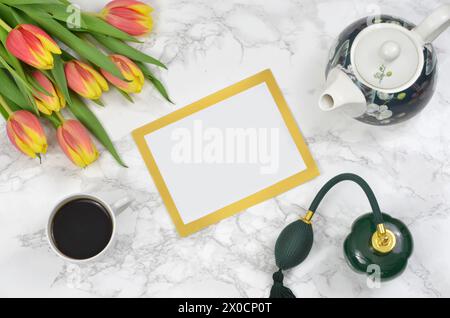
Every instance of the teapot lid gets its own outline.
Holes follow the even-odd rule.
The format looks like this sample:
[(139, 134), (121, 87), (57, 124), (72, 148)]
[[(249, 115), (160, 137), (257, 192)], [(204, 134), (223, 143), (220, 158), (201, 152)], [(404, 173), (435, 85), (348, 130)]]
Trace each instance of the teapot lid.
[(351, 62), (353, 66), (355, 75), (359, 81), (371, 88), (388, 93), (396, 93), (405, 90), (414, 84), (421, 74), (424, 65), (423, 44), (418, 36), (413, 32), (397, 24), (391, 23), (379, 23), (370, 26), (361, 31), (355, 39), (351, 49)]

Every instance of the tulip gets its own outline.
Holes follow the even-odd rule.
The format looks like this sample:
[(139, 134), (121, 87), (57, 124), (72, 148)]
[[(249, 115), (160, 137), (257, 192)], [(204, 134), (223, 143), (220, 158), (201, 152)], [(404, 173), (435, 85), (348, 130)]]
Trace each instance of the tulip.
[(11, 113), (7, 121), (7, 134), (11, 142), (18, 150), (32, 158), (40, 157), (40, 154), (45, 154), (48, 146), (44, 130), (36, 116), (30, 112), (23, 110), (22, 110)]
[(25, 63), (42, 70), (48, 70), (53, 68), (54, 64), (53, 54), (60, 54), (62, 53), (59, 47), (53, 39), (44, 31), (35, 25), (27, 24), (19, 24), (18, 26), (9, 32), (6, 42), (6, 47), (10, 53)]
[(114, 0), (105, 6), (101, 13), (102, 18), (115, 27), (133, 36), (139, 36), (147, 34), (152, 30), (153, 22), (151, 15), (150, 15), (153, 10), (150, 6), (139, 1), (127, 0)]
[(75, 120), (66, 120), (57, 130), (57, 138), (60, 146), (68, 158), (76, 165), (82, 168), (86, 167), (94, 162), (98, 159), (99, 155), (98, 151), (85, 127), (79, 122)]
[(33, 93), (34, 98), (39, 111), (46, 115), (50, 115), (54, 112), (59, 112), (63, 108), (64, 108), (66, 103), (63, 95), (59, 88), (54, 86), (52, 82), (40, 71), (34, 71), (31, 75), (37, 82), (47, 93), (36, 90)]
[(144, 77), (143, 73), (139, 67), (132, 61), (128, 58), (124, 56), (118, 55), (111, 55), (110, 58), (113, 62), (119, 69), (124, 78), (128, 81), (122, 80), (114, 76), (110, 73), (103, 69), (101, 69), (101, 72), (106, 79), (115, 86), (123, 91), (127, 93), (140, 93), (143, 87), (144, 83)]
[(108, 91), (109, 87), (106, 80), (104, 79), (102, 75), (93, 68), (87, 64), (76, 60), (68, 62), (65, 66), (65, 72), (68, 84), (71, 89), (80, 95), (86, 98), (94, 100), (98, 100), (101, 96), (104, 91)]

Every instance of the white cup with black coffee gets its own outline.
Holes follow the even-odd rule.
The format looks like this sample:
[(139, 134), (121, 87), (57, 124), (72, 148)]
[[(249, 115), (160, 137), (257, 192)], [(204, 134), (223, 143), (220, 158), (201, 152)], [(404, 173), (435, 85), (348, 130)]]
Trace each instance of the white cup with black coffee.
[(107, 252), (113, 244), (115, 238), (116, 228), (116, 216), (125, 210), (131, 202), (128, 198), (123, 198), (111, 206), (98, 197), (86, 194), (76, 194), (64, 199), (55, 206), (49, 218), (47, 226), (47, 236), (51, 247), (58, 256), (67, 261), (75, 263), (85, 263), (97, 260)]

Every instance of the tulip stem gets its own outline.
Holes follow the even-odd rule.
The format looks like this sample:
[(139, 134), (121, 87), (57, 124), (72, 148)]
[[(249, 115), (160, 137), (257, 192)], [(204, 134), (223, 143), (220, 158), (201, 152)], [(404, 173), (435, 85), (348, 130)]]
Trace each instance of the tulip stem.
[(65, 123), (65, 118), (63, 116), (60, 112), (56, 112), (56, 115), (63, 125), (64, 121)]
[(8, 33), (11, 32), (12, 28), (2, 19), (0, 17), (0, 26), (8, 32)]
[(9, 116), (13, 113), (12, 109), (9, 106), (3, 97), (3, 96), (0, 95), (0, 105), (2, 106)]

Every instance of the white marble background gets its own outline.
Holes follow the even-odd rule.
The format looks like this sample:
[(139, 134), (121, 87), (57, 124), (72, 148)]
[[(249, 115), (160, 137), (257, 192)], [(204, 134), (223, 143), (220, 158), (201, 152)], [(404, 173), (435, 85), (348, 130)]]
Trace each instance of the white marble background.
[[(49, 152), (41, 165), (18, 154), (7, 141), (3, 123), (0, 133), (0, 296), (75, 297), (267, 297), (272, 282), (271, 275), (275, 269), (273, 251), (275, 240), (282, 228), (303, 213), (321, 185), (336, 174), (343, 172), (355, 172), (365, 177), (373, 187), (384, 209), (407, 223), (415, 238), (415, 250), (404, 275), (378, 289), (368, 289), (365, 276), (355, 273), (346, 265), (341, 246), (354, 218), (370, 209), (364, 195), (353, 184), (344, 184), (330, 193), (315, 219), (315, 244), (309, 258), (299, 267), (286, 273), (287, 283), (299, 297), (450, 297), (450, 251), (448, 247), (450, 236), (450, 90), (450, 30), (434, 43), (439, 54), (440, 78), (435, 97), (421, 115), (402, 125), (386, 128), (368, 127), (338, 113), (322, 113), (316, 105), (323, 82), (328, 49), (340, 30), (356, 19), (379, 11), (404, 17), (417, 23), (445, 0), (339, 0), (226, 0), (150, 0), (155, 9), (155, 31), (141, 48), (166, 62), (170, 70), (159, 72), (176, 103), (170, 106), (149, 86), (133, 106), (112, 93), (105, 98), (106, 109), (93, 106), (109, 131), (130, 168), (120, 168), (106, 152), (97, 163), (84, 171), (73, 167), (58, 149), (52, 137)], [(130, 130), (266, 68), (272, 69), (320, 167), (322, 176), (309, 183), (189, 237), (182, 239), (178, 236), (130, 136)], [(81, 191), (96, 194), (111, 201), (125, 195), (135, 198), (132, 206), (119, 217), (119, 236), (113, 251), (101, 261), (90, 265), (78, 266), (64, 263), (51, 252), (45, 238), (44, 229), (50, 209), (61, 197)], [(87, 10), (99, 10), (106, 1), (77, 0)]]

